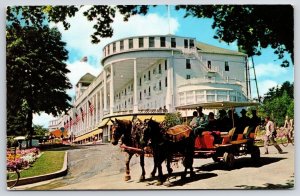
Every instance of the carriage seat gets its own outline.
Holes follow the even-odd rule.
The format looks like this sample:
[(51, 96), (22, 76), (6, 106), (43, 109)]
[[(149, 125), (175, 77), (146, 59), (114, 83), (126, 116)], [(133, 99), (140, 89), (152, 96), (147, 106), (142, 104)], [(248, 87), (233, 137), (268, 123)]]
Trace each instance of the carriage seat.
[(198, 149), (210, 149), (215, 148), (214, 143), (215, 142), (215, 138), (214, 134), (221, 134), (219, 133), (215, 133), (208, 131), (204, 131), (201, 136), (197, 136), (195, 140), (195, 148)]

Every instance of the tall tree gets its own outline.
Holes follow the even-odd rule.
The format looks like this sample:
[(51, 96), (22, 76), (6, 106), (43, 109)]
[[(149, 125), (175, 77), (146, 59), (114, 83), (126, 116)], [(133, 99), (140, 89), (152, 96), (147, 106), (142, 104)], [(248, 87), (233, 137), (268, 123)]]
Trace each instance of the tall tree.
[(44, 112), (56, 116), (70, 107), (69, 101), (72, 99), (66, 94), (66, 89), (71, 88), (71, 84), (66, 76), (69, 71), (66, 67), (66, 61), (68, 57), (68, 53), (65, 47), (65, 43), (61, 41), (61, 33), (55, 28), (50, 29), (47, 25), (37, 26), (36, 24), (26, 25), (12, 25), (12, 23), (7, 23), (6, 37), (7, 65), (7, 123), (8, 133), (14, 133), (15, 130), (12, 130), (16, 122), (12, 116), (17, 114), (22, 110), (22, 118), (26, 118), (25, 127), (28, 134), (32, 136), (33, 132), (32, 121), (34, 113)]

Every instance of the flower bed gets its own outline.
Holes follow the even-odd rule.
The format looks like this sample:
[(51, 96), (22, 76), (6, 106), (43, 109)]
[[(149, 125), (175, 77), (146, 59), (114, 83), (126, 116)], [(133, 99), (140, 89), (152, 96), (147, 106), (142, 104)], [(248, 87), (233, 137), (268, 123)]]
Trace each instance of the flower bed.
[(20, 170), (26, 169), (27, 168), (35, 162), (37, 158), (41, 156), (40, 150), (37, 148), (32, 148), (30, 149), (22, 150), (10, 151), (12, 150), (7, 150), (6, 156), (7, 158), (7, 169), (9, 170), (13, 170), (16, 168)]

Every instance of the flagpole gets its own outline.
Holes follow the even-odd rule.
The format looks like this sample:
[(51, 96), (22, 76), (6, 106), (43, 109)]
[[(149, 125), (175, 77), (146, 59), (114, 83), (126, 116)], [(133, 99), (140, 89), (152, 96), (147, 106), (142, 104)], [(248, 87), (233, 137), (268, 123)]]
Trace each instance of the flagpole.
[(170, 27), (171, 29), (170, 24), (170, 5), (167, 5), (168, 19), (168, 26), (169, 30), (168, 28), (169, 32), (167, 33), (171, 34), (170, 30), (171, 32)]

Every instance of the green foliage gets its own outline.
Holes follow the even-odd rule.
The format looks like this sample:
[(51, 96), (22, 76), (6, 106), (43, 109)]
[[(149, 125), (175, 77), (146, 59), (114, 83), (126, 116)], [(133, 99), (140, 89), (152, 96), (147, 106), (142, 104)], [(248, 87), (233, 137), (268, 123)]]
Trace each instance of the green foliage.
[(32, 121), (33, 113), (45, 112), (56, 116), (70, 107), (69, 101), (72, 99), (66, 93), (66, 89), (71, 88), (71, 84), (66, 76), (69, 71), (66, 67), (66, 61), (68, 57), (68, 53), (65, 47), (65, 43), (61, 41), (61, 33), (55, 28), (51, 29), (47, 26), (28, 25), (18, 26), (11, 21), (7, 23), (6, 34), (6, 43), (7, 81), (7, 129), (8, 135), (18, 135), (33, 134)]
[(270, 46), (274, 49), (274, 52), (282, 62), (281, 66), (288, 67), (289, 63), (287, 59), (283, 59), (286, 52), (291, 55), (292, 62), (294, 57), (294, 11), (292, 5), (179, 5), (175, 7), (178, 10), (182, 9), (186, 11), (185, 17), (190, 16), (201, 18), (213, 18), (212, 28), (216, 30), (214, 38), (229, 43), (236, 41), (241, 51), (246, 53), (250, 56), (261, 55), (261, 49)]
[(41, 175), (43, 175), (59, 171), (61, 169), (62, 169), (64, 161), (64, 157), (65, 151), (44, 151), (40, 158), (38, 158), (30, 168), (25, 170), (21, 171), (21, 178), (31, 177)]
[(48, 133), (48, 129), (44, 128), (42, 127), (44, 126), (38, 125), (33, 125), (34, 133), (34, 135), (41, 136), (45, 136), (46, 133)]
[(278, 88), (274, 92), (274, 88), (270, 89), (268, 93), (267, 94), (267, 99), (264, 99), (262, 107), (260, 107), (260, 110), (263, 117), (268, 116), (269, 116), (276, 122), (277, 126), (281, 126), (284, 124), (285, 116), (287, 115), (293, 118), (294, 114), (294, 101), (292, 97), (290, 97), (294, 94), (292, 92), (290, 96), (288, 93), (285, 89), (287, 86), (282, 84), (281, 88), (276, 87)]
[(169, 128), (176, 125), (181, 124), (181, 113), (177, 112), (173, 113), (169, 113), (165, 114), (165, 125), (166, 127), (164, 128)]

